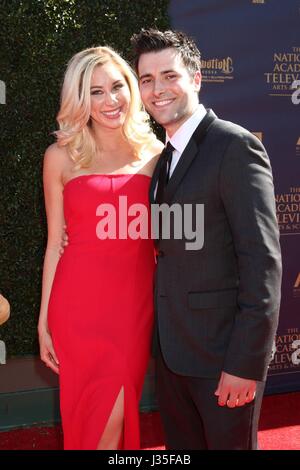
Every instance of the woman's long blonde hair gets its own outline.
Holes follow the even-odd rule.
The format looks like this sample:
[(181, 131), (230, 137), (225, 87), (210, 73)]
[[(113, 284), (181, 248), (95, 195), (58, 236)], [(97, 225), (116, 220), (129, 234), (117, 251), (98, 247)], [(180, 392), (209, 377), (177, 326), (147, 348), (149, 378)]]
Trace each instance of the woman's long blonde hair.
[(59, 125), (59, 130), (55, 132), (59, 146), (66, 146), (70, 156), (75, 164), (75, 169), (84, 168), (89, 166), (96, 151), (96, 144), (91, 127), (90, 118), (91, 101), (90, 90), (91, 78), (95, 67), (112, 61), (121, 71), (129, 87), (131, 96), (130, 104), (123, 127), (124, 136), (131, 145), (137, 157), (141, 158), (145, 151), (149, 148), (156, 138), (150, 127), (148, 115), (143, 110), (137, 80), (132, 69), (122, 57), (109, 47), (94, 47), (82, 51), (73, 56), (69, 63), (65, 74), (61, 97), (61, 106), (57, 118)]

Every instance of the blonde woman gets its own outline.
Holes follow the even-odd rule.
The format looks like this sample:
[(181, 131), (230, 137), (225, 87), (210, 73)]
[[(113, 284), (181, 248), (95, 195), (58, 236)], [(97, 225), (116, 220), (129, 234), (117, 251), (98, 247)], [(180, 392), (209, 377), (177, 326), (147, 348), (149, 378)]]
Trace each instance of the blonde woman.
[[(67, 68), (62, 91), (61, 106), (58, 116), (59, 129), (56, 133), (57, 142), (47, 149), (44, 159), (44, 190), (48, 227), (48, 240), (44, 263), (42, 297), (38, 329), (41, 359), (55, 372), (60, 375), (60, 401), (65, 449), (139, 449), (139, 423), (138, 406), (149, 355), (153, 318), (153, 292), (154, 254), (153, 243), (148, 231), (148, 189), (158, 155), (163, 147), (153, 134), (142, 108), (136, 79), (128, 64), (112, 49), (105, 47), (94, 47), (80, 52), (71, 59)], [(69, 243), (60, 259), (59, 253), (63, 228), (66, 223), (68, 228)], [(139, 220), (144, 227), (138, 228), (138, 208), (147, 210)]]

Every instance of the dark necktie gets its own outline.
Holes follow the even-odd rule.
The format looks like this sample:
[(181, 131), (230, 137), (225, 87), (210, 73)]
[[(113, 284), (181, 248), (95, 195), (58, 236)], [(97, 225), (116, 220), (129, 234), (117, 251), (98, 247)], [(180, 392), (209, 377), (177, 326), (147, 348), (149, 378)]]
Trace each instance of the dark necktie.
[(163, 202), (164, 198), (164, 192), (168, 182), (169, 178), (170, 169), (172, 158), (172, 156), (174, 148), (170, 142), (168, 142), (167, 145), (162, 152), (161, 157), (160, 157), (162, 162), (161, 165), (158, 180), (157, 190), (156, 197), (156, 201), (159, 205)]

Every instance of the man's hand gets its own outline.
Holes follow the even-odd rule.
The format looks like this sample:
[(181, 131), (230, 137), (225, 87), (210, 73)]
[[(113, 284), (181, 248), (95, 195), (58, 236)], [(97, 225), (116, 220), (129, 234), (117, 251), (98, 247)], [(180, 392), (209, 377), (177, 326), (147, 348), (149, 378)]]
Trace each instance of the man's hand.
[(68, 237), (66, 229), (67, 231), (67, 227), (65, 224), (63, 227), (63, 230), (61, 242), (61, 247), (59, 251), (60, 256), (64, 253), (64, 249), (68, 244)]
[(256, 386), (257, 385), (256, 381), (239, 377), (222, 372), (217, 389), (214, 394), (219, 397), (218, 400), (218, 404), (221, 406), (227, 406), (231, 408), (243, 406), (245, 404), (251, 402), (255, 398)]

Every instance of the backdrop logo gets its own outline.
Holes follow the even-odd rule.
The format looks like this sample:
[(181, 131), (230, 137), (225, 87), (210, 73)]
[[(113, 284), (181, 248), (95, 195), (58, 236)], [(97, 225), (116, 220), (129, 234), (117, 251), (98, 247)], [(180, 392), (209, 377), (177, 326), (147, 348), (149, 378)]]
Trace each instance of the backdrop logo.
[(300, 297), (300, 271), (297, 277), (295, 282), (294, 287), (293, 293), (294, 297)]
[(252, 4), (265, 4), (266, 2), (266, 0), (252, 0)]
[(0, 81), (0, 104), (6, 104), (6, 88), (5, 84), (1, 79)]
[(296, 156), (299, 156), (300, 158), (300, 136), (296, 144)]
[[(265, 78), (269, 91), (269, 96), (291, 97), (294, 104), (298, 104), (299, 92), (297, 83), (300, 79), (300, 47), (292, 47), (291, 51), (285, 52), (275, 52), (273, 55), (273, 67), (272, 71), (264, 73)], [(292, 90), (296, 88), (294, 92)]]
[(291, 235), (300, 234), (300, 187), (290, 187), (288, 192), (279, 194), (276, 194), (275, 199), (276, 203), (277, 219), (281, 235)]
[(256, 136), (262, 143), (263, 141), (263, 133), (261, 132), (254, 132), (253, 130), (252, 134)]
[(205, 60), (205, 59), (201, 61), (201, 65), (202, 77), (203, 82), (216, 83), (223, 83), (227, 80), (233, 79), (233, 73), (234, 69), (233, 64), (233, 60), (230, 56), (226, 58), (216, 58)]
[(297, 369), (299, 370), (300, 360), (300, 335), (299, 331), (297, 327), (293, 328), (289, 328), (282, 334), (276, 336), (276, 351), (274, 355), (273, 359), (270, 364), (270, 370), (271, 372), (284, 370), (289, 369), (293, 372)]
[(292, 83), (291, 88), (291, 89), (296, 90), (292, 93), (291, 97), (292, 103), (296, 105), (298, 105), (300, 102), (300, 80), (296, 80)]

